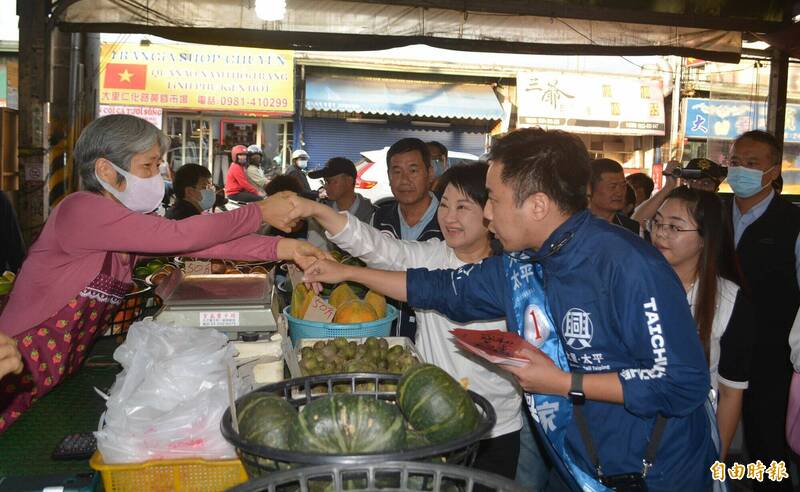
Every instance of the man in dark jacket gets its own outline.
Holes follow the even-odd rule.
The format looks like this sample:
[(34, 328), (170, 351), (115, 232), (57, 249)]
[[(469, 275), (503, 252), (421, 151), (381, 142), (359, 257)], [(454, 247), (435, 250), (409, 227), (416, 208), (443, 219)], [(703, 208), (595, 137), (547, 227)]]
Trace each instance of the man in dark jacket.
[(291, 156), (291, 167), (285, 174), (297, 180), (302, 189), (301, 195), (310, 199), (317, 199), (319, 193), (315, 190), (312, 190), (306, 174), (306, 170), (309, 163), (309, 155), (305, 150), (299, 149), (293, 152)]
[(211, 173), (207, 168), (196, 164), (185, 164), (176, 172), (173, 184), (176, 197), (176, 202), (166, 212), (166, 218), (179, 220), (200, 214), (204, 211), (212, 208), (217, 198), (211, 180)]
[[(414, 241), (424, 241), (434, 238), (443, 239), (436, 214), (440, 202), (429, 189), (432, 172), (429, 147), (421, 140), (414, 138), (406, 138), (398, 141), (389, 148), (386, 158), (390, 185), (395, 201), (382, 205), (376, 210), (372, 220), (372, 226), (398, 239)], [(401, 312), (395, 332), (398, 336), (405, 336), (414, 339), (416, 331), (416, 322), (413, 310), (401, 303)]]
[[(748, 390), (744, 392), (743, 407), (744, 438), (750, 461), (760, 460), (767, 466), (774, 462), (782, 463), (789, 469), (792, 455), (785, 438), (785, 427), (789, 388), (792, 375), (788, 337), (800, 303), (800, 278), (800, 210), (774, 192), (772, 183), (781, 173), (782, 152), (774, 136), (762, 131), (750, 131), (739, 136), (731, 147), (727, 179), (734, 193), (734, 198), (731, 211), (736, 252), (743, 272), (744, 284), (751, 294), (755, 309), (758, 329), (753, 350), (752, 367)], [(755, 490), (794, 490), (790, 479), (777, 482), (766, 479), (762, 482), (752, 481)]]
[(530, 408), (558, 471), (573, 490), (603, 490), (598, 481), (616, 490), (687, 491), (712, 489), (712, 465), (718, 456), (716, 422), (708, 397), (710, 385), (708, 368), (682, 284), (661, 254), (648, 244), (619, 227), (593, 216), (587, 209), (586, 187), (590, 174), (588, 153), (579, 139), (563, 132), (528, 129), (512, 132), (493, 144), (487, 181), (489, 196), (484, 215), (507, 253), (455, 270), (410, 269), (406, 275), (405, 298), (415, 309), (434, 309), (458, 323), (506, 317), (509, 331), (517, 332), (533, 346), (512, 354), (525, 361), (522, 367), (504, 365), (526, 391)]

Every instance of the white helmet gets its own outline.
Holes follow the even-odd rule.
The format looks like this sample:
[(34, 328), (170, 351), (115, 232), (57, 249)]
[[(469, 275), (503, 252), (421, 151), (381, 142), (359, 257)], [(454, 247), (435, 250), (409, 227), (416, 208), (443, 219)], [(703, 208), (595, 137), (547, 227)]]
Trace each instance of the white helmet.
[(305, 151), (301, 149), (300, 149), (293, 151), (291, 158), (292, 160), (303, 157), (306, 159), (309, 159), (309, 154)]
[(247, 152), (248, 156), (256, 154), (263, 155), (263, 154), (262, 150), (260, 146), (256, 144), (251, 145), (247, 147)]

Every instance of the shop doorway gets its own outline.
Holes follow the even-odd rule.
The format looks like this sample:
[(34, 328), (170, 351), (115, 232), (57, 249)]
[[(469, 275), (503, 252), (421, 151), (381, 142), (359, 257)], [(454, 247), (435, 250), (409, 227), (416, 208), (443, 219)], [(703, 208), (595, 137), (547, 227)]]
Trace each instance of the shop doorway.
[(172, 140), (168, 161), (174, 172), (184, 164), (197, 164), (212, 169), (214, 141), (211, 119), (202, 117), (192, 117), (180, 115), (167, 115), (167, 133)]

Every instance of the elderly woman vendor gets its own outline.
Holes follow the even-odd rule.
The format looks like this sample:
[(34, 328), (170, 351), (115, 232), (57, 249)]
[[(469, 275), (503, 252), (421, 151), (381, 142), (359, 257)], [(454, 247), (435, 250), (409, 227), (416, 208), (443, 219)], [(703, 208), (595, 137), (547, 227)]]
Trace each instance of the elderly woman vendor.
[(20, 374), (7, 374), (0, 382), (0, 434), (33, 403), (80, 366), (91, 342), (102, 332), (131, 286), (131, 272), (138, 256), (169, 255), (247, 260), (294, 259), (302, 264), (325, 255), (306, 242), (254, 234), (264, 222), (284, 230), (292, 229), (287, 217), (292, 207), (286, 195), (277, 195), (227, 213), (195, 216), (181, 221), (174, 221), (147, 214), (159, 206), (165, 190), (158, 165), (170, 142), (169, 138), (148, 122), (132, 116), (110, 115), (95, 120), (83, 131), (74, 148), (74, 160), (79, 169), (85, 191), (70, 194), (53, 210), (39, 238), (31, 247), (5, 309), (0, 316), (0, 331), (15, 340), (24, 365)]

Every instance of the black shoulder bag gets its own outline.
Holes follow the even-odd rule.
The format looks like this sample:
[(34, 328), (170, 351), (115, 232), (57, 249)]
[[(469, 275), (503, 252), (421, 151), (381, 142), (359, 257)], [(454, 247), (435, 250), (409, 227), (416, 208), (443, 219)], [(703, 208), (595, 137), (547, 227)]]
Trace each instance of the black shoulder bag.
[(597, 477), (600, 483), (617, 492), (647, 492), (645, 479), (652, 465), (666, 425), (667, 419), (660, 415), (656, 418), (656, 422), (642, 461), (642, 468), (640, 472), (611, 475), (604, 475), (591, 437), (586, 419), (583, 413), (582, 405), (574, 404), (573, 410), (580, 433), (596, 471)]

